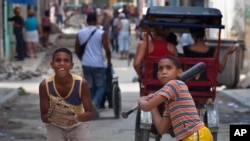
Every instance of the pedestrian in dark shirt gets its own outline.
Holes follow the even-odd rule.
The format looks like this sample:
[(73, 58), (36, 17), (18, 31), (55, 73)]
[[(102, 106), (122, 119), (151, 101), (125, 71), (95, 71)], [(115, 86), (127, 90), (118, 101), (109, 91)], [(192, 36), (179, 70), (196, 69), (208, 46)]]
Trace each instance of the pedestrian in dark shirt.
[(12, 10), (14, 10), (14, 14), (16, 14), (12, 17), (8, 18), (8, 22), (9, 21), (13, 22), (13, 32), (15, 36), (16, 40), (16, 49), (17, 57), (16, 55), (17, 60), (21, 61), (24, 60), (25, 55), (24, 40), (23, 35), (24, 21), (22, 17), (20, 15), (21, 9), (20, 7), (16, 7)]

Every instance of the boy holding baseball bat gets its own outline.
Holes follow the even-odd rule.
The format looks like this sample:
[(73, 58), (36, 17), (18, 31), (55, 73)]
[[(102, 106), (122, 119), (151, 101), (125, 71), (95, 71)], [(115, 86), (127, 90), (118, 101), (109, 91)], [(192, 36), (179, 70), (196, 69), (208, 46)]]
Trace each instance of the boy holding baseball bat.
[[(159, 90), (152, 94), (138, 98), (138, 103), (140, 108), (145, 111), (151, 111), (153, 122), (157, 129), (160, 134), (165, 134), (172, 125), (174, 133), (177, 141), (213, 141), (212, 135), (210, 131), (201, 120), (192, 97), (188, 90), (187, 86), (184, 82), (176, 79), (182, 74), (181, 64), (176, 57), (170, 56), (166, 56), (161, 58), (158, 64), (158, 68), (157, 75), (158, 78), (164, 86)], [(157, 107), (157, 106), (163, 102), (165, 102), (165, 110), (162, 116)]]

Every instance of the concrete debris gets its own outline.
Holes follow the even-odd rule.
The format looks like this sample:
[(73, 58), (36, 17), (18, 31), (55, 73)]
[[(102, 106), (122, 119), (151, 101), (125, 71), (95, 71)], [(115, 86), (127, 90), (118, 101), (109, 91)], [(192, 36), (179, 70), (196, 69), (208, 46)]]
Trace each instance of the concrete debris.
[(240, 82), (238, 87), (241, 88), (245, 88), (243, 89), (248, 88), (250, 88), (250, 73), (249, 71), (246, 75), (246, 76), (243, 81)]
[(71, 13), (69, 17), (65, 20), (65, 27), (77, 28), (80, 29), (85, 25), (86, 25), (86, 16), (81, 14), (75, 13)]
[(5, 70), (0, 72), (0, 81), (4, 81), (7, 80), (12, 81), (21, 80), (30, 79), (34, 77), (38, 77), (41, 76), (42, 73), (38, 71), (35, 71), (25, 70), (21, 67), (23, 66), (17, 65), (13, 65), (12, 63), (8, 62), (9, 63), (5, 63), (3, 67), (1, 67), (1, 70)]
[(70, 11), (67, 15), (68, 15), (67, 19), (65, 21), (65, 27), (61, 30), (64, 36), (65, 34), (68, 35), (73, 35), (74, 38), (76, 34), (77, 34), (79, 30), (85, 27), (86, 23), (86, 15), (80, 14), (75, 12)]

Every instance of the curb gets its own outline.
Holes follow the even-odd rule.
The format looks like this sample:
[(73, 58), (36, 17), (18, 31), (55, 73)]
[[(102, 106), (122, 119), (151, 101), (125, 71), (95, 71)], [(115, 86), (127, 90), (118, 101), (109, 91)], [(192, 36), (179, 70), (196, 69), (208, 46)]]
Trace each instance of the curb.
[(37, 63), (34, 63), (31, 67), (31, 71), (36, 71), (37, 69), (41, 64), (47, 53), (47, 51), (43, 52), (42, 51), (42, 56), (37, 59), (36, 62)]
[(7, 107), (9, 107), (18, 96), (19, 94), (19, 89), (14, 89), (12, 90), (6, 94), (4, 95), (6, 96), (1, 97), (0, 102), (0, 109)]

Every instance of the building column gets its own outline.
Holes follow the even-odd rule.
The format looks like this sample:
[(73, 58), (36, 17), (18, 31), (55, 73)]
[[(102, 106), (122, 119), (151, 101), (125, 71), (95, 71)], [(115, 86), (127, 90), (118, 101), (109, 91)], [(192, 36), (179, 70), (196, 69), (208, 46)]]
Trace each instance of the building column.
[[(4, 51), (3, 40), (3, 36), (4, 32), (3, 31), (4, 27), (3, 29), (3, 22), (0, 22), (0, 64), (2, 59), (3, 61), (4, 57)], [(3, 13), (4, 9), (5, 8), (2, 8), (0, 11), (0, 21), (4, 21), (3, 18), (4, 14), (3, 16), (4, 11)], [(4, 6), (4, 0), (1, 1), (3, 2), (0, 2), (0, 7), (2, 7)], [(0, 65), (1, 67), (1, 63)]]
[(143, 16), (143, 11), (142, 13), (144, 5), (146, 4), (145, 0), (137, 0), (137, 4), (139, 16), (140, 20)]

